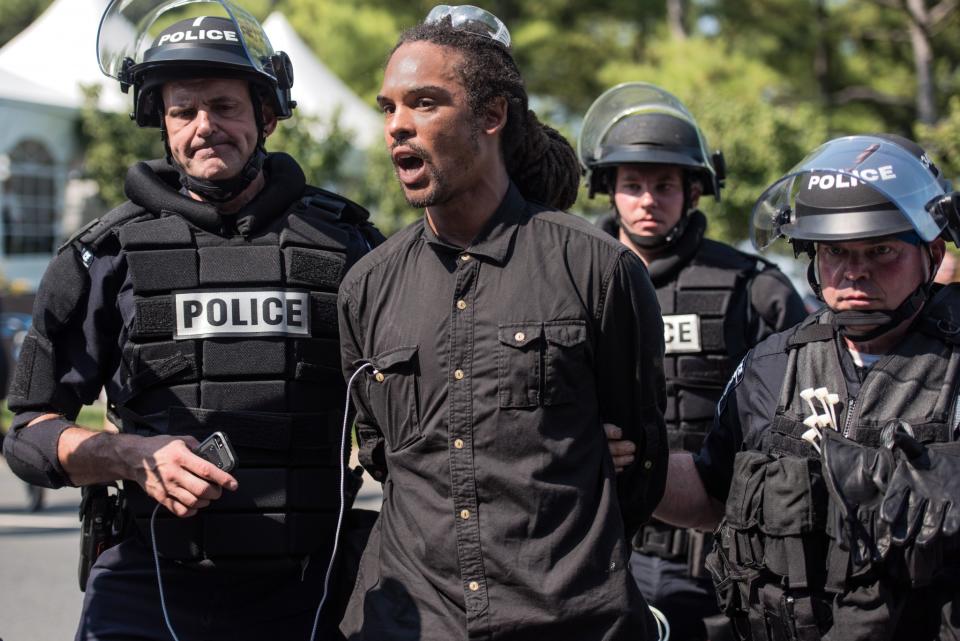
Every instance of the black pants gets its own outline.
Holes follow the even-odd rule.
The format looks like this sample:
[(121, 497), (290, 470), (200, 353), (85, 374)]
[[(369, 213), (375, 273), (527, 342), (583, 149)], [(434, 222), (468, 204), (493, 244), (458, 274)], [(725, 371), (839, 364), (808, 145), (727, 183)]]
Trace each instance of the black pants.
[(644, 555), (634, 552), (631, 556), (631, 571), (641, 592), (647, 601), (665, 614), (671, 627), (670, 639), (688, 641), (706, 641), (707, 633), (703, 619), (720, 613), (711, 580), (707, 577), (698, 579), (688, 576), (687, 561), (666, 560), (650, 555)]
[[(302, 573), (299, 567), (268, 573), (247, 573), (189, 567), (161, 560), (161, 572), (168, 613), (180, 641), (242, 641), (247, 640), (308, 641), (323, 588), (326, 559), (311, 561)], [(130, 539), (103, 553), (91, 570), (76, 641), (167, 641), (171, 639), (162, 614), (154, 563), (150, 547), (136, 539)], [(331, 581), (331, 589), (341, 593), (329, 596), (315, 639), (325, 641), (341, 639), (337, 627), (342, 611), (343, 589)]]

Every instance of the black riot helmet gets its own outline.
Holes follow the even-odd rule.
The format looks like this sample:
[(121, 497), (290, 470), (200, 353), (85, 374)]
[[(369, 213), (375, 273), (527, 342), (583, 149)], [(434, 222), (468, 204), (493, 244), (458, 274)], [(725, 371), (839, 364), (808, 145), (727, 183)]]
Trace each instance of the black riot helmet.
[[(757, 250), (767, 249), (779, 236), (788, 239), (797, 255), (806, 252), (811, 258), (807, 278), (813, 290), (821, 297), (815, 257), (816, 243), (840, 242), (893, 236), (930, 249), (930, 244), (940, 236), (960, 243), (960, 221), (957, 193), (948, 193), (949, 185), (921, 147), (905, 138), (885, 134), (839, 138), (824, 144), (805, 158), (786, 175), (768, 188), (754, 206), (751, 218), (751, 239)], [(931, 255), (931, 273), (927, 282), (922, 284), (895, 310), (835, 313), (836, 322), (845, 331), (851, 327), (870, 325), (878, 327), (867, 335), (863, 332), (852, 334), (860, 340), (869, 340), (884, 333), (915, 313), (928, 297), (936, 269)]]
[[(101, 19), (97, 45), (99, 64), (104, 74), (119, 80), (124, 91), (134, 88), (133, 118), (138, 125), (158, 127), (161, 123), (157, 90), (166, 81), (209, 77), (246, 79), (271, 106), (279, 119), (289, 118), (295, 105), (290, 96), (293, 79), (292, 65), (285, 52), (275, 52), (261, 26), (251, 15), (228, 0), (112, 0)], [(193, 17), (183, 18), (185, 10)]]
[(950, 210), (951, 195), (947, 193), (948, 184), (923, 150), (913, 142), (898, 136), (884, 134), (838, 138), (822, 145), (766, 190), (754, 206), (751, 218), (751, 237), (755, 247), (763, 251), (781, 236), (792, 242), (796, 252), (811, 251), (813, 242), (847, 241), (894, 235), (912, 230), (925, 244), (942, 235), (952, 239), (958, 229), (956, 213)]
[(710, 154), (704, 137), (692, 115), (676, 97), (660, 88), (647, 83), (632, 82), (618, 85), (606, 91), (591, 106), (587, 112), (578, 140), (578, 153), (583, 169), (586, 173), (590, 197), (596, 192), (609, 193), (613, 190), (608, 176), (616, 166), (627, 164), (665, 164), (683, 167), (687, 176), (699, 180), (704, 194), (712, 195), (719, 200), (725, 174), (722, 152)]

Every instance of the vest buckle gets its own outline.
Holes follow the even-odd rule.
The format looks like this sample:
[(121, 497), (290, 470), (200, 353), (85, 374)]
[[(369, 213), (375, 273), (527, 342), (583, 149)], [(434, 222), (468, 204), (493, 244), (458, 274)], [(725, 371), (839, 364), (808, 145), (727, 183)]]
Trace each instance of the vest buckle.
[(946, 335), (952, 336), (960, 333), (960, 326), (958, 326), (948, 319), (938, 319), (936, 326), (939, 331)]

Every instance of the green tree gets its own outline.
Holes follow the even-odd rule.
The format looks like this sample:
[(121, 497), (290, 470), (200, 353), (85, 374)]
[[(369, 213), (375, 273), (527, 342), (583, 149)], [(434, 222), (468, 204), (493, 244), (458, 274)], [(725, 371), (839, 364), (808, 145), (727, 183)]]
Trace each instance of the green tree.
[[(955, 178), (960, 177), (960, 97), (954, 96), (949, 101), (946, 112), (940, 120), (934, 125), (917, 124), (916, 139), (933, 158), (944, 175)], [(960, 188), (956, 183), (954, 188)]]
[(52, 0), (1, 0), (0, 5), (0, 48), (28, 26), (51, 4)]
[(113, 207), (126, 200), (123, 189), (126, 172), (131, 165), (141, 160), (164, 157), (164, 150), (158, 129), (139, 129), (127, 115), (100, 111), (98, 107), (99, 87), (89, 87), (84, 89), (86, 96), (85, 103), (80, 113), (79, 126), (81, 139), (84, 145), (83, 173), (97, 182), (101, 197), (108, 206)]
[(774, 69), (727, 46), (722, 41), (696, 37), (679, 40), (665, 35), (651, 42), (642, 63), (611, 61), (597, 73), (607, 87), (626, 81), (642, 80), (653, 83), (677, 95), (688, 107), (705, 133), (708, 143), (725, 153), (728, 176), (721, 203), (706, 202), (701, 203), (711, 216), (710, 235), (734, 241), (746, 238), (748, 231), (748, 217), (753, 204), (764, 188), (785, 172), (826, 138), (825, 123), (813, 104), (785, 100), (782, 95), (791, 88)]
[(405, 201), (401, 186), (396, 176), (391, 158), (383, 145), (377, 145), (367, 151), (365, 170), (361, 178), (345, 182), (342, 192), (368, 208), (373, 215), (373, 220), (384, 234), (389, 235), (418, 219), (422, 214), (422, 210), (414, 210)]
[(402, 13), (402, 6), (383, 7), (364, 0), (348, 3), (331, 0), (282, 0), (278, 5), (299, 35), (334, 73), (372, 106), (380, 86), (384, 61), (404, 23), (398, 18)]
[(339, 113), (334, 114), (329, 122), (313, 117), (295, 114), (291, 119), (280, 122), (271, 137), (267, 140), (266, 147), (270, 151), (287, 153), (297, 160), (303, 169), (309, 184), (324, 186), (335, 186), (345, 178), (345, 162), (352, 149), (350, 134), (339, 126)]

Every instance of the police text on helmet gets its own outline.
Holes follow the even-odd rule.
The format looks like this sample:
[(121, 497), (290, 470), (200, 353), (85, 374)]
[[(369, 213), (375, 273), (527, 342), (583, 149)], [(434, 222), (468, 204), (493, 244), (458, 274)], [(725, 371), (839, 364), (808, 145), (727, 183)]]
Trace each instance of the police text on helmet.
[[(860, 184), (860, 180), (866, 182), (889, 181), (897, 178), (892, 165), (885, 165), (874, 169), (870, 168), (859, 170), (853, 170), (849, 172), (852, 176), (845, 174), (814, 174), (810, 176), (807, 188), (811, 189), (815, 186), (823, 190), (855, 187)], [(853, 176), (858, 176), (859, 180)]]
[(201, 29), (195, 32), (193, 30), (181, 31), (163, 35), (158, 42), (156, 46), (161, 46), (168, 43), (177, 43), (183, 41), (198, 41), (207, 40), (218, 41), (223, 40), (233, 42), (238, 42), (238, 38), (235, 31), (218, 30), (217, 29), (205, 30)]

